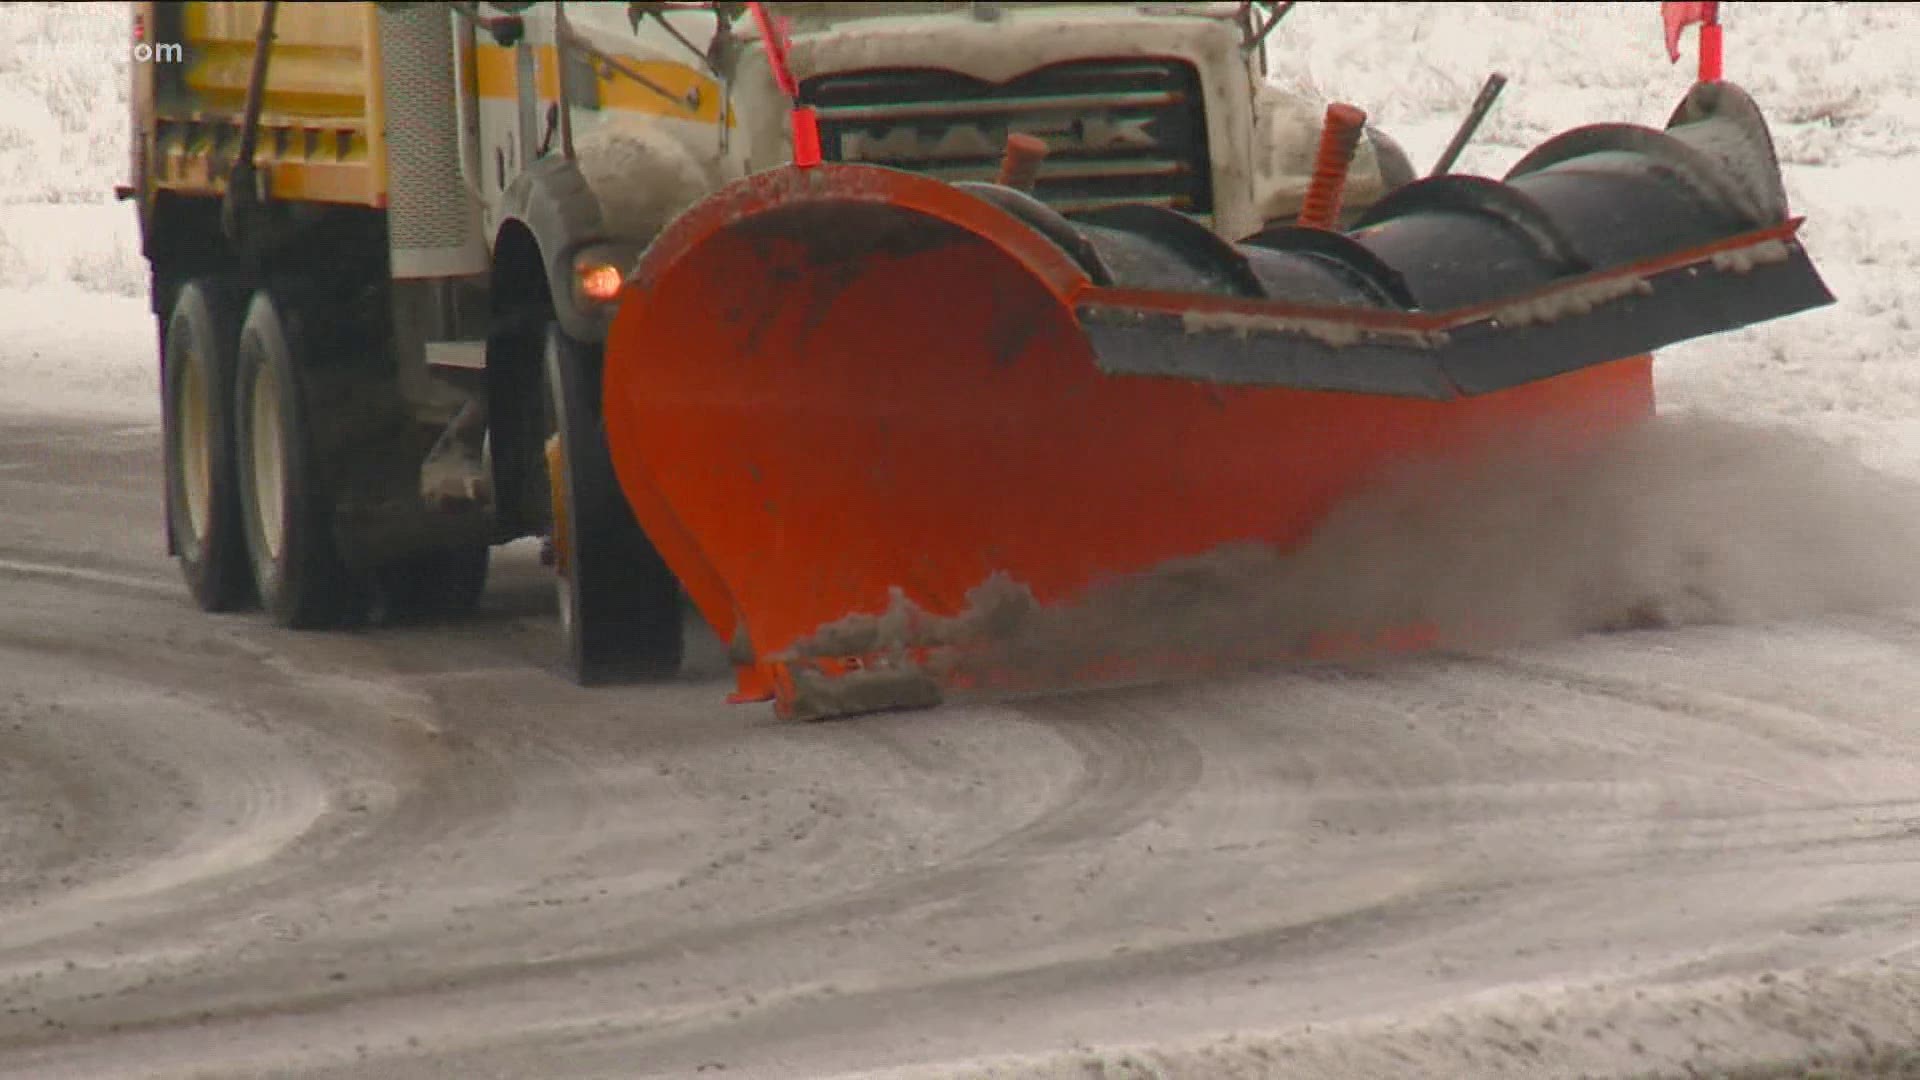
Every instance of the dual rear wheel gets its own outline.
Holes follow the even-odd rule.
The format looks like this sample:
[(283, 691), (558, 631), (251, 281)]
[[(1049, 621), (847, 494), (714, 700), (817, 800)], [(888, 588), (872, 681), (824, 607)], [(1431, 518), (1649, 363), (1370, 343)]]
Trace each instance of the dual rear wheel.
[(163, 338), (163, 405), (168, 522), (172, 546), (194, 600), (205, 611), (231, 611), (258, 605), (279, 625), (305, 630), (364, 623), (377, 608), (393, 618), (460, 613), (475, 607), (485, 586), (489, 552), (483, 544), (430, 552), (371, 570), (351, 568), (339, 557), (333, 530), (333, 484), (314, 414), (314, 387), (321, 374), (313, 362), (314, 311), (274, 289), (246, 292), (203, 278), (182, 287)]
[(236, 462), (242, 532), (262, 607), (277, 625), (303, 629), (349, 625), (364, 620), (372, 606), (372, 582), (348, 569), (336, 554), (332, 531), (330, 491), (316, 449), (306, 367), (295, 359), (307, 346), (305, 316), (272, 293), (256, 292), (240, 329), (234, 382)]
[[(247, 291), (202, 278), (181, 288), (162, 339), (167, 529), (193, 599), (205, 611), (232, 611), (259, 605), (279, 626), (314, 629), (362, 624), (376, 608), (398, 617), (464, 613), (477, 605), (489, 570), (489, 548), (481, 545), (435, 550), (371, 570), (351, 568), (340, 556), (334, 533), (335, 462), (322, 435), (328, 401), (353, 395), (323, 392), (333, 374), (317, 363), (341, 344), (317, 338), (338, 328), (312, 305), (279, 290)], [(549, 324), (540, 343), (545, 462), (552, 501), (552, 541), (565, 665), (582, 684), (671, 676), (682, 664), (683, 636), (678, 584), (632, 516), (613, 473), (600, 418), (600, 351)]]

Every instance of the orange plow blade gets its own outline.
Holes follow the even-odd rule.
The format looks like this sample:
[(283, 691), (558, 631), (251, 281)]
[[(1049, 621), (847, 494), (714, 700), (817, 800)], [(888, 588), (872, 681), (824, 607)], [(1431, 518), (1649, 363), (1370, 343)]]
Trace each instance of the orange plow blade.
[[(1498, 435), (1548, 428), (1576, 447), (1646, 418), (1653, 410), (1650, 348), (1830, 301), (1778, 207), (1718, 174), (1669, 183), (1676, 158), (1697, 166), (1671, 126), (1664, 146), (1637, 135), (1544, 147), (1502, 184), (1456, 177), (1410, 185), (1350, 235), (1281, 229), (1233, 246), (1174, 213), (1128, 208), (1067, 220), (1019, 193), (857, 165), (775, 170), (735, 184), (687, 212), (652, 246), (628, 284), (608, 342), (603, 407), (614, 468), (638, 520), (708, 621), (731, 644), (743, 698), (774, 698), (784, 716), (814, 716), (934, 703), (948, 688), (1024, 688), (1200, 671), (1272, 654), (1421, 647), (1421, 627), (1366, 641), (1245, 641), (1244, 656), (1180, 655), (1177, 642), (1028, 666), (998, 649), (1038, 613), (1073, 609), (1103, 588), (1243, 544), (1284, 551), (1304, 541), (1335, 506), (1399, 463), (1453, 458)], [(1638, 238), (1580, 214), (1639, 217)]]

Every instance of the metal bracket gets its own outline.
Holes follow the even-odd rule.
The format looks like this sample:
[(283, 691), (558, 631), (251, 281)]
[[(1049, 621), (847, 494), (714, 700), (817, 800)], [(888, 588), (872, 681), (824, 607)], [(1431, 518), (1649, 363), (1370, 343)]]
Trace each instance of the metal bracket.
[(256, 36), (244, 107), (240, 140), (235, 160), (232, 164), (221, 205), (222, 231), (234, 246), (244, 250), (254, 211), (264, 199), (262, 180), (253, 163), (264, 98), (279, 0), (267, 0), (262, 9)]
[(1264, 23), (1243, 42), (1241, 47), (1243, 54), (1252, 54), (1262, 47), (1266, 39), (1285, 17), (1295, 5), (1295, 0), (1285, 0), (1285, 2), (1271, 5), (1258, 4), (1251, 2), (1245, 4), (1242, 11), (1243, 16), (1249, 15), (1256, 6), (1271, 7), (1270, 13)]

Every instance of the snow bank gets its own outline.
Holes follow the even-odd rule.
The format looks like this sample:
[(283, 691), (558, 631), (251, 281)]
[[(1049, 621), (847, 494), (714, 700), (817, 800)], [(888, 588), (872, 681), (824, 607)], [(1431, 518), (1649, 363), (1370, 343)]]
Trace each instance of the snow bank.
[(157, 331), (144, 298), (104, 295), (64, 282), (28, 290), (0, 289), (0, 411), (25, 411), (120, 421), (159, 421), (159, 396), (156, 357)]
[[(1562, 4), (1473, 2), (1440, 4), (1374, 3), (1310, 3), (1297, 6), (1270, 39), (1272, 78), (1284, 87), (1359, 104), (1396, 137), (1403, 128), (1418, 168), (1430, 164), (1490, 71), (1505, 74), (1510, 83), (1460, 167), (1473, 172), (1503, 169), (1519, 152), (1564, 129), (1604, 119), (1659, 125), (1683, 96), (1694, 75), (1694, 32), (1689, 30), (1678, 65), (1666, 59), (1659, 6), (1647, 2)], [(1832, 164), (1910, 155), (1920, 106), (1916, 99), (1913, 44), (1920, 31), (1920, 10), (1900, 3), (1794, 4), (1729, 3), (1721, 8), (1726, 37), (1726, 76), (1753, 94), (1772, 121), (1783, 161), (1802, 164)]]
[(140, 258), (136, 216), (129, 205), (112, 201), (112, 187), (128, 178), (128, 5), (76, 3), (0, 3), (0, 408), (131, 419), (157, 418), (155, 332), (146, 312), (146, 263)]
[[(1913, 282), (1920, 279), (1920, 215), (1912, 195), (1920, 183), (1920, 5), (1889, 3), (1815, 4), (1723, 4), (1727, 77), (1752, 93), (1771, 124), (1794, 211), (1807, 217), (1804, 239), (1840, 302), (1834, 307), (1667, 349), (1660, 354), (1658, 385), (1665, 408), (1803, 427), (1849, 448), (1875, 467), (1920, 477), (1920, 329)], [(1434, 161), (1488, 73), (1499, 70), (1510, 82), (1458, 168), (1498, 176), (1528, 149), (1561, 130), (1604, 119), (1660, 127), (1691, 84), (1695, 33), (1689, 30), (1678, 66), (1667, 60), (1658, 5), (1647, 3), (1483, 3), (1355, 3), (1298, 5), (1271, 38), (1273, 80), (1300, 91), (1357, 103), (1405, 146), (1421, 171)]]
[(0, 3), (0, 203), (98, 203), (110, 201), (112, 185), (126, 181), (129, 165), (127, 137), (130, 124), (128, 62), (131, 5), (118, 3)]

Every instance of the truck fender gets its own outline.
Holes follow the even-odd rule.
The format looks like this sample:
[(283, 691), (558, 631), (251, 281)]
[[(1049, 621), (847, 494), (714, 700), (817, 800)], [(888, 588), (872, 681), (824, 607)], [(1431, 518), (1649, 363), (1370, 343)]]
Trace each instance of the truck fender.
[[(611, 312), (581, 308), (574, 302), (572, 260), (582, 249), (608, 239), (597, 198), (575, 162), (557, 155), (541, 159), (522, 171), (502, 194), (497, 239), (518, 227), (531, 236), (538, 253), (556, 319), (577, 340), (595, 343), (604, 339)], [(496, 296), (493, 303), (497, 309), (514, 309), (528, 298)], [(518, 276), (496, 266), (495, 283)], [(508, 245), (495, 241), (496, 260)]]
[[(719, 186), (718, 162), (701, 160), (683, 141), (651, 122), (609, 125), (581, 137), (574, 160), (556, 155), (540, 160), (520, 174), (501, 196), (501, 228), (514, 221), (527, 230), (538, 247), (556, 316), (568, 334), (583, 342), (602, 342), (611, 317), (611, 309), (576, 305), (573, 292), (574, 258), (588, 248), (603, 249), (598, 258), (629, 270), (643, 248), (675, 215)], [(500, 299), (511, 306), (513, 297)]]
[(721, 186), (720, 163), (715, 148), (697, 148), (698, 139), (686, 125), (652, 117), (607, 117), (595, 129), (582, 135), (577, 142), (577, 158), (582, 174), (597, 196), (604, 226), (610, 236), (643, 245), (651, 240), (677, 215)]

